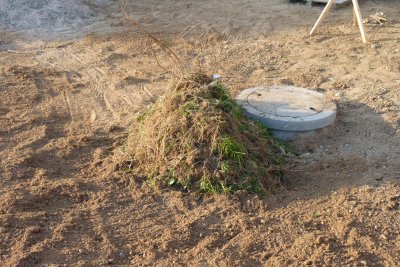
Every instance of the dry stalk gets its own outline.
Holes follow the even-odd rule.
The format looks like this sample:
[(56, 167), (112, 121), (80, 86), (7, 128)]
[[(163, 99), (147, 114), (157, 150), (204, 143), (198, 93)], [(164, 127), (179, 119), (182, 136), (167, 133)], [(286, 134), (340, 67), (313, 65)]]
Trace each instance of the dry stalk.
[[(140, 33), (147, 37), (148, 39), (159, 46), (164, 52), (172, 61), (175, 66), (175, 68), (180, 70), (182, 73), (181, 65), (181, 61), (177, 54), (170, 48), (164, 44), (157, 38), (147, 31), (140, 23), (133, 19), (133, 18), (126, 10), (126, 2), (128, 1), (121, 1), (120, 3), (120, 7), (123, 14), (128, 21), (133, 25), (139, 29)], [(155, 49), (152, 49), (153, 55), (154, 56), (156, 61), (160, 68), (162, 68), (164, 71), (171, 72), (161, 65), (158, 59), (154, 50)]]

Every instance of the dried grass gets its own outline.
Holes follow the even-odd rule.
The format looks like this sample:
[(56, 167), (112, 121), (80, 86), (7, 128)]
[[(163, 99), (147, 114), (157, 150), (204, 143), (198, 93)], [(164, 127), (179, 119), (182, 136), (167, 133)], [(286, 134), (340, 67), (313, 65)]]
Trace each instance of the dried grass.
[(279, 174), (282, 167), (283, 160), (279, 148), (280, 144), (271, 136), (265, 128), (246, 117), (242, 109), (230, 98), (222, 84), (205, 74), (198, 73), (181, 79), (173, 83), (166, 95), (155, 104), (153, 108), (138, 118), (138, 123), (129, 137), (127, 152), (133, 157), (130, 166), (134, 173), (144, 175), (149, 183), (159, 186), (172, 186), (187, 190), (210, 192), (223, 192), (243, 189), (259, 193), (271, 190), (280, 184)]

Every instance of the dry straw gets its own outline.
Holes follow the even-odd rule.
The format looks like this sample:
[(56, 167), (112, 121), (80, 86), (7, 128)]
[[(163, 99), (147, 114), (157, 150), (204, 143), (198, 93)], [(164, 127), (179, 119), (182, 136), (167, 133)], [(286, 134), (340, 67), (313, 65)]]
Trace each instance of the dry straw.
[(129, 137), (126, 151), (130, 158), (123, 165), (126, 170), (144, 178), (151, 185), (165, 187), (173, 187), (189, 191), (196, 191), (217, 193), (244, 189), (252, 192), (261, 193), (269, 191), (280, 186), (282, 179), (281, 173), (284, 163), (283, 144), (271, 136), (266, 128), (260, 124), (249, 119), (244, 112), (229, 95), (225, 87), (218, 81), (200, 71), (189, 74), (175, 52), (149, 33), (125, 11), (125, 1), (121, 5), (122, 11), (128, 20), (153, 42), (158, 45), (171, 60), (175, 67), (167, 69), (175, 77), (167, 93), (149, 110), (140, 116)]
[(222, 84), (209, 76), (201, 73), (196, 73), (181, 79), (173, 84), (164, 97), (157, 102), (154, 106), (139, 118), (129, 137), (127, 153), (131, 155), (130, 164), (132, 170), (136, 174), (145, 176), (149, 183), (160, 186), (172, 186), (187, 190), (210, 192), (223, 192), (243, 189), (259, 193), (265, 192), (277, 187), (280, 183), (280, 174), (284, 160), (281, 154), (281, 143), (272, 137), (266, 128), (248, 118), (240, 106), (230, 97)]

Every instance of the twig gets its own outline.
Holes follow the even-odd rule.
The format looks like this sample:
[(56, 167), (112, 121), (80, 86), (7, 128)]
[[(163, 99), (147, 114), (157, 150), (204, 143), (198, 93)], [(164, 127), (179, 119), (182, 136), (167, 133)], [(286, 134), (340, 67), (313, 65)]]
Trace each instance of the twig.
[(160, 47), (173, 61), (177, 66), (181, 62), (179, 58), (174, 51), (173, 51), (159, 40), (147, 31), (136, 21), (129, 15), (128, 14), (125, 9), (126, 5), (126, 1), (122, 1), (120, 6), (121, 10), (128, 21), (130, 22), (135, 26), (146, 36)]

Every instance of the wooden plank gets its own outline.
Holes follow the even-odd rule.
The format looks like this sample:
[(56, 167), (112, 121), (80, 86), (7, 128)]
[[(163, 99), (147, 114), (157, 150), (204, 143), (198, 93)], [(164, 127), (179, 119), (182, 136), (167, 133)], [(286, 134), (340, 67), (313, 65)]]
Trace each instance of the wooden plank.
[(364, 29), (363, 24), (361, 13), (358, 2), (358, 0), (352, 0), (355, 14), (356, 14), (357, 20), (361, 35), (363, 43), (367, 43), (367, 39), (366, 38)]
[[(363, 43), (367, 43), (366, 35), (364, 30), (362, 18), (361, 13), (358, 2), (358, 0), (352, 0), (353, 6), (353, 24), (355, 21), (354, 16), (355, 16), (361, 35)], [(317, 29), (324, 19), (329, 11), (332, 5), (334, 4), (335, 0), (329, 0), (313, 28), (310, 33), (311, 36), (315, 33)]]
[(357, 18), (354, 7), (353, 10), (353, 26), (356, 27), (358, 26)]
[(323, 11), (317, 21), (310, 33), (311, 36), (315, 33), (317, 29), (328, 13), (331, 7), (335, 1), (336, 0), (329, 0), (329, 1), (325, 7)]

